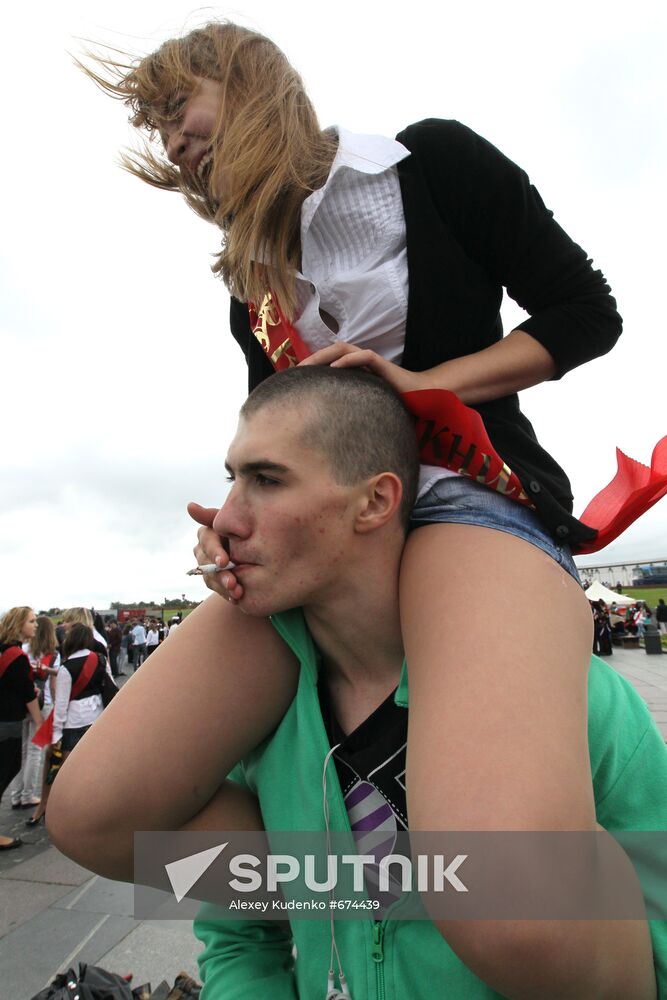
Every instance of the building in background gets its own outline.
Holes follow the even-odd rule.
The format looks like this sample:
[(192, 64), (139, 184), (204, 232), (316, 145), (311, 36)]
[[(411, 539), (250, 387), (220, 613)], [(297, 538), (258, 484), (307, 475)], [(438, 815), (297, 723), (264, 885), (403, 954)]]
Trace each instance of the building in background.
[(615, 588), (619, 585), (623, 587), (652, 587), (667, 586), (667, 558), (658, 559), (647, 561), (639, 561), (608, 564), (586, 565), (577, 558), (575, 560), (582, 580), (592, 583), (596, 580), (608, 587)]

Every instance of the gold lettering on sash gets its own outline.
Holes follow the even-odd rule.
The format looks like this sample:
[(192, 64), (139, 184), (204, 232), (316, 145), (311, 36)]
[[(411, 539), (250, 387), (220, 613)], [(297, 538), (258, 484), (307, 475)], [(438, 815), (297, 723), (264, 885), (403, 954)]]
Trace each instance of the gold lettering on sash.
[(268, 330), (268, 326), (276, 326), (280, 324), (280, 318), (275, 304), (273, 301), (270, 291), (265, 296), (258, 311), (256, 324), (253, 331), (263, 350), (268, 354), (270, 349), (270, 336)]
[(288, 337), (276, 350), (271, 356), (271, 360), (274, 365), (276, 365), (281, 356), (284, 354), (289, 367), (296, 367), (298, 363), (291, 341)]
[(491, 461), (491, 457), (481, 452), (482, 464), (476, 476), (474, 476), (475, 481), (481, 484), (487, 484), (487, 477), (490, 467)]
[(508, 490), (509, 482), (512, 475), (512, 471), (504, 462), (502, 467), (495, 479), (488, 481), (486, 485), (494, 487), (499, 493), (507, 496), (511, 496), (516, 492), (516, 488), (512, 486), (512, 489)]
[[(481, 452), (482, 463), (476, 475), (472, 477), (476, 481), (520, 502), (526, 503), (534, 509), (532, 502), (521, 486), (520, 482), (505, 463), (498, 476), (493, 479), (488, 478), (492, 457)], [(508, 490), (510, 478), (514, 480), (515, 484), (512, 489)]]
[(500, 493), (505, 494), (509, 483), (509, 479), (511, 475), (511, 471), (505, 463), (503, 463), (501, 470), (495, 478), (487, 482), (487, 486), (492, 486)]

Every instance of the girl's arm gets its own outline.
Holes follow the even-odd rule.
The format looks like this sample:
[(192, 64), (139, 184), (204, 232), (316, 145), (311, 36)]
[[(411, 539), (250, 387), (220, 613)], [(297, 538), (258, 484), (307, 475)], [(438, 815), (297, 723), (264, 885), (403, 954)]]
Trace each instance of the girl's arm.
[(468, 406), (500, 398), (548, 380), (556, 374), (556, 366), (549, 352), (529, 334), (517, 329), (496, 343), (481, 351), (448, 361), (422, 372), (411, 372), (386, 360), (374, 352), (341, 342), (316, 352), (301, 363), (305, 365), (330, 365), (334, 367), (365, 367), (386, 380), (399, 393), (422, 389), (447, 389), (453, 392)]

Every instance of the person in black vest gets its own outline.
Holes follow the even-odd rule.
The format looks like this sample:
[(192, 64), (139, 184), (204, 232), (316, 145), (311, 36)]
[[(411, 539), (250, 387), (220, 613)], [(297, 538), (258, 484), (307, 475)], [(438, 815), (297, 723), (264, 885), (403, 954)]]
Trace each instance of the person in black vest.
[[(102, 690), (103, 675), (106, 668), (106, 661), (103, 653), (95, 651), (96, 641), (91, 628), (79, 623), (69, 624), (63, 648), (64, 661), (57, 680), (53, 725), (53, 745), (60, 743), (64, 761), (72, 750), (103, 711)], [(72, 696), (74, 688), (88, 661), (90, 676), (82, 689)], [(94, 659), (94, 663), (88, 659), (91, 655)]]
[[(408, 126), (394, 138), (352, 134), (339, 127), (322, 129), (298, 74), (271, 39), (229, 22), (212, 22), (137, 60), (113, 54), (85, 71), (109, 93), (129, 106), (132, 125), (157, 141), (123, 160), (126, 168), (151, 185), (181, 193), (196, 212), (219, 227), (223, 244), (214, 266), (232, 295), (230, 326), (247, 359), (251, 390), (270, 375), (273, 367), (263, 350), (280, 315), (293, 327), (316, 365), (367, 366), (401, 392), (432, 387), (451, 391), (476, 411), (505, 466), (494, 487), (450, 469), (424, 464), (401, 571), (401, 619), (413, 690), (408, 766), (412, 816), (421, 829), (440, 829), (443, 805), (464, 777), (477, 774), (475, 755), (457, 762), (449, 745), (462, 746), (461, 719), (474, 719), (478, 738), (493, 747), (509, 772), (526, 751), (522, 727), (507, 726), (520, 689), (535, 727), (549, 699), (548, 739), (564, 743), (556, 783), (567, 782), (584, 760), (586, 740), (585, 691), (592, 636), (591, 613), (572, 560), (571, 547), (596, 535), (572, 516), (572, 494), (566, 473), (540, 445), (518, 402), (519, 390), (553, 379), (613, 348), (622, 322), (604, 276), (557, 223), (525, 172), (487, 141), (459, 122), (430, 119)], [(247, 698), (239, 694), (236, 671), (220, 671), (216, 680), (219, 703), (236, 706), (219, 767), (237, 762), (249, 738), (259, 742), (276, 727), (294, 694), (297, 671), (277, 638), (267, 661), (265, 629), (255, 620), (247, 630)], [(202, 525), (195, 553), (198, 564), (227, 565), (230, 546), (242, 550), (242, 541), (219, 538), (212, 528), (217, 510), (192, 505), (191, 514)], [(256, 566), (238, 564), (234, 570), (207, 576), (208, 586), (241, 607)], [(503, 338), (500, 308), (504, 288), (530, 315)], [(228, 604), (218, 612), (221, 642), (239, 631)], [(483, 720), (473, 710), (480, 691), (494, 691), (493, 711)], [(504, 495), (510, 472), (517, 476), (524, 504)], [(187, 675), (205, 700), (211, 694), (198, 680), (195, 653)], [(280, 478), (257, 475), (257, 489), (280, 490)], [(253, 335), (248, 308), (252, 303), (266, 323)], [(483, 629), (473, 609), (485, 606)], [(432, 774), (438, 774), (439, 793), (433, 794)], [(288, 338), (272, 355), (278, 361)]]

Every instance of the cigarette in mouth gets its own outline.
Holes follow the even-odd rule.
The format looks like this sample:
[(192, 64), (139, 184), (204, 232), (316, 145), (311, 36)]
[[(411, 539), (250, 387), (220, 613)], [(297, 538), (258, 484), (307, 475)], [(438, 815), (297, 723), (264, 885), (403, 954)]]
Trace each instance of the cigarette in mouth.
[(236, 568), (234, 562), (230, 562), (225, 566), (219, 566), (215, 564), (203, 564), (187, 571), (187, 575), (203, 575), (215, 573)]

